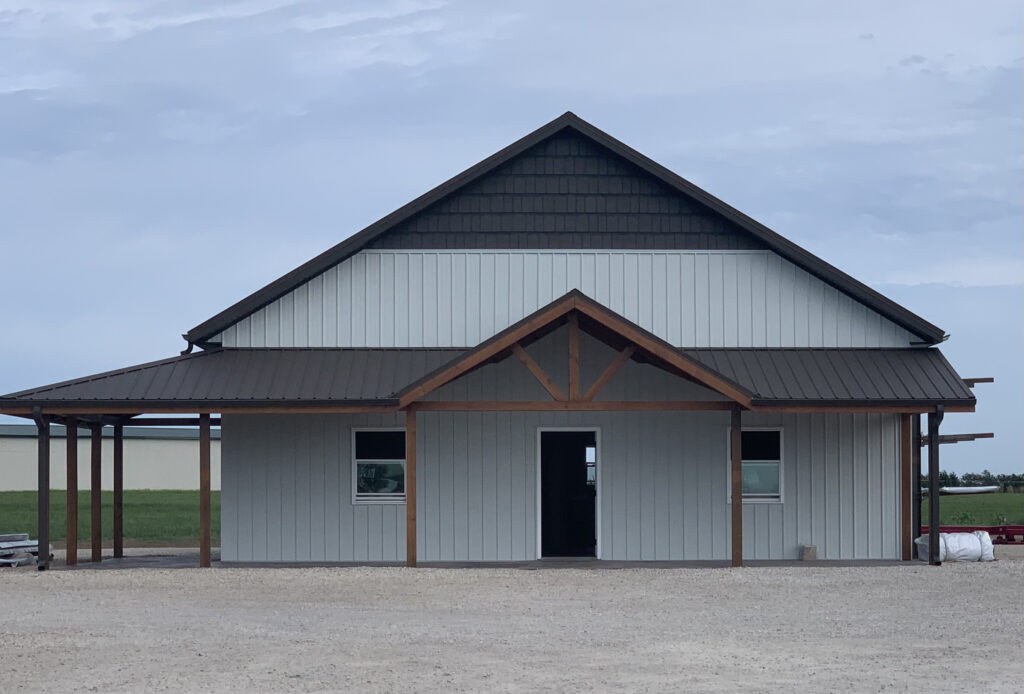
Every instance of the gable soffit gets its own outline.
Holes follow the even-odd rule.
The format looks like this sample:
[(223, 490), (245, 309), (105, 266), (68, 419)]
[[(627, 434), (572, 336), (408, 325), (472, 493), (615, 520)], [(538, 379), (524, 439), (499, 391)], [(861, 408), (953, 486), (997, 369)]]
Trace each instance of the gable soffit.
[[(566, 113), (285, 275), (189, 331), (183, 337), (191, 344), (203, 345), (226, 328), (363, 249), (390, 244), (385, 238), (395, 231), (396, 239), (418, 238), (420, 243), (472, 244), (535, 244), (544, 247), (568, 247), (560, 244), (594, 244), (592, 248), (629, 244), (704, 244), (744, 244), (773, 251), (921, 338), (925, 344), (944, 340), (944, 331), (928, 322), (571, 113)], [(609, 230), (608, 221), (619, 214), (628, 231)], [(441, 219), (460, 226), (464, 231), (441, 230)], [(544, 233), (530, 233), (531, 224), (543, 224)], [(496, 192), (511, 185), (524, 193)], [(577, 193), (561, 193), (571, 185), (575, 185)], [(497, 230), (483, 224), (497, 223)]]

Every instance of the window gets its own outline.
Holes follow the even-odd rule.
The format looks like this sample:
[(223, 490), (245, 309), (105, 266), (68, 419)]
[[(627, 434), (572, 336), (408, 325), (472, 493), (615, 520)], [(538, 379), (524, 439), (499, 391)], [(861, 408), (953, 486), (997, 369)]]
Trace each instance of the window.
[(744, 501), (781, 501), (782, 431), (778, 429), (744, 429), (742, 433), (742, 491)]
[(405, 488), (405, 430), (355, 430), (354, 435), (353, 477), (354, 485), (354, 503), (402, 503), (406, 501)]
[(781, 462), (781, 430), (743, 430), (742, 435), (742, 489), (744, 499), (779, 500), (781, 496), (780, 474)]
[(597, 461), (596, 456), (596, 446), (588, 446), (585, 450), (586, 474), (586, 481), (587, 485), (596, 487), (596, 465)]

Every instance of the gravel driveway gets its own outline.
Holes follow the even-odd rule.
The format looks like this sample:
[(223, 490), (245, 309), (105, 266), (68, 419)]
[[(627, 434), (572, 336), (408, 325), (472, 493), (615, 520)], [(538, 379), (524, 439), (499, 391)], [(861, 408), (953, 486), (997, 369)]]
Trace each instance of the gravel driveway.
[(736, 691), (1024, 691), (1024, 560), (990, 563), (851, 568), (798, 568), (565, 570), (357, 568), (67, 571), (8, 570), (0, 573), (0, 689), (22, 687), (34, 690), (149, 691)]

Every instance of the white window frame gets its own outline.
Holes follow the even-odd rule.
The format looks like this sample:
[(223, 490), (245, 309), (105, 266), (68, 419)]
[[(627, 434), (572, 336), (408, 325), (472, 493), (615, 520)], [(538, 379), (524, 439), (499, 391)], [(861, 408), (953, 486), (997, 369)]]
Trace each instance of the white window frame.
[[(356, 452), (356, 440), (358, 432), (399, 432), (406, 433), (406, 429), (402, 427), (352, 427), (351, 432), (351, 504), (356, 505), (379, 505), (383, 504), (392, 505), (399, 504), (403, 505), (407, 503), (407, 476), (406, 459), (357, 459)], [(360, 497), (357, 490), (358, 484), (358, 463), (383, 463), (392, 464), (401, 463), (403, 471), (403, 491), (400, 495), (396, 494), (382, 494), (378, 496), (366, 497)]]
[[(740, 431), (779, 431), (780, 456), (779, 463), (779, 498), (751, 497), (743, 496), (742, 503), (747, 504), (784, 504), (785, 488), (785, 462), (786, 456), (784, 427), (779, 426), (751, 427), (743, 426)], [(732, 504), (731, 485), (731, 426), (726, 426), (726, 479), (727, 503)], [(773, 461), (747, 461), (751, 462), (775, 462)]]

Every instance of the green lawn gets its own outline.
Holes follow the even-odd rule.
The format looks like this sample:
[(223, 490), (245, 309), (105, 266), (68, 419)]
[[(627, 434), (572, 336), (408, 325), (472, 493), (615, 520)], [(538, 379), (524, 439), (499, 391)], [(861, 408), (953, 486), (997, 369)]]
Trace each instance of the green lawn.
[[(964, 495), (948, 495), (940, 497), (940, 525), (1001, 525), (1005, 524), (1016, 525), (1024, 525), (1024, 493), (994, 493), (992, 494)], [(927, 527), (928, 517), (928, 503), (925, 497), (922, 501), (922, 523)]]
[[(125, 490), (124, 495), (124, 537), (126, 546), (199, 546), (199, 490)], [(32, 538), (36, 538), (37, 510), (35, 491), (0, 492), (0, 534), (28, 532)], [(50, 527), (51, 541), (55, 544), (64, 542), (66, 538), (66, 490), (52, 490), (51, 494)], [(78, 499), (78, 539), (80, 548), (90, 544), (91, 511), (89, 491), (80, 491)], [(113, 493), (105, 490), (102, 494), (102, 532), (105, 546), (110, 546), (113, 536)], [(212, 491), (211, 496), (211, 530), (213, 546), (219, 546), (220, 530), (220, 491)]]

